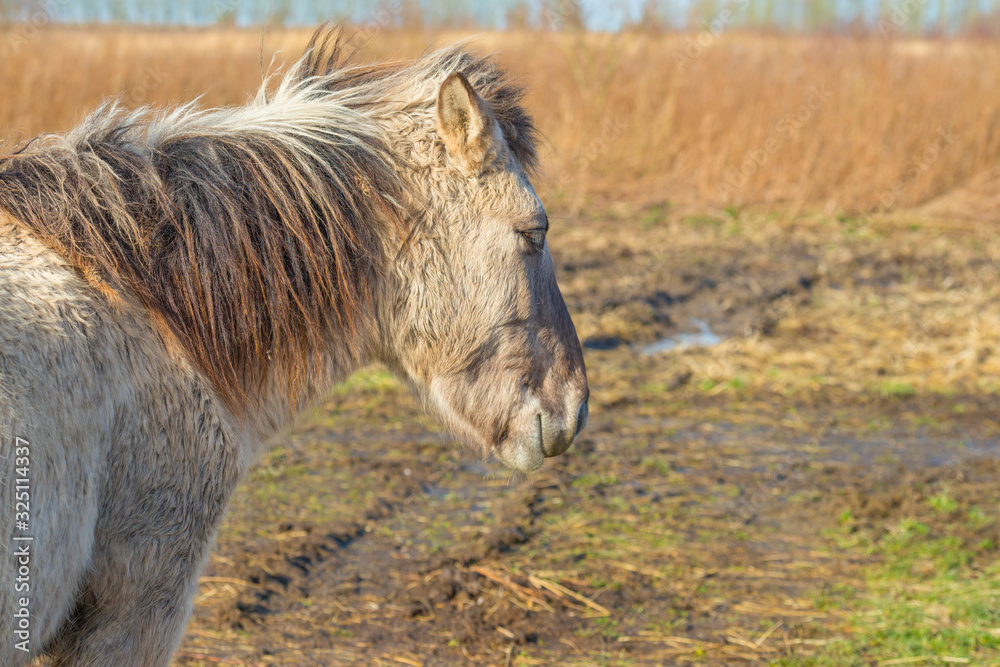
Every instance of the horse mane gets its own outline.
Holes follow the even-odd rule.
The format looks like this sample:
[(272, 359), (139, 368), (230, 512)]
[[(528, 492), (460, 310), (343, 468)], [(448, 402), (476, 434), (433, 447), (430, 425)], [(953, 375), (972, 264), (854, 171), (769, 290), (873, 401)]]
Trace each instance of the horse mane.
[(429, 118), (440, 82), (453, 71), (463, 71), (491, 107), (516, 157), (530, 171), (536, 163), (535, 130), (520, 103), (522, 91), (491, 58), (470, 55), (460, 46), (443, 49), (402, 64), (346, 65), (343, 32), (325, 27), (315, 33), (304, 54), (272, 90), (268, 80), (245, 106), (204, 110), (188, 104), (168, 111), (122, 109), (115, 101), (105, 103), (68, 134), (39, 136), (15, 153), (0, 157), (0, 209), (62, 256), (113, 303), (138, 299), (166, 339), (176, 341), (229, 406), (240, 413), (276, 370), (293, 391), (333, 333), (354, 336), (390, 259), (392, 239), (405, 239), (407, 233), (406, 184), (399, 174), (407, 163), (385, 121), (400, 114)]

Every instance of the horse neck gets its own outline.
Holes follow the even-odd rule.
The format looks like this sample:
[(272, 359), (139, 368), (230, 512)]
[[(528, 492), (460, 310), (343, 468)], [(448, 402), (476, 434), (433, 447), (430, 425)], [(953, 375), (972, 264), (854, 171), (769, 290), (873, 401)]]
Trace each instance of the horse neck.
[(351, 374), (375, 361), (373, 338), (377, 335), (373, 315), (368, 313), (356, 320), (354, 332), (330, 332), (326, 346), (311, 357), (315, 363), (291, 373), (277, 363), (270, 371), (262, 387), (248, 400), (246, 409), (239, 421), (248, 426), (258, 442), (268, 443), (279, 437), (293, 425), (298, 417), (320, 404), (337, 384), (347, 379)]

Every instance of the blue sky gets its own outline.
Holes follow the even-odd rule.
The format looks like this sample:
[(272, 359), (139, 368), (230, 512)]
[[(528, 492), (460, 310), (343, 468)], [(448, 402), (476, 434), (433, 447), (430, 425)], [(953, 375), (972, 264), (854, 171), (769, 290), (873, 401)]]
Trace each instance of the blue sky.
[[(377, 16), (396, 15), (401, 4), (410, 0), (189, 0), (48, 0), (41, 2), (26, 0), (0, 0), (0, 8), (41, 7), (56, 14), (53, 18), (64, 21), (124, 20), (129, 22), (206, 24), (231, 15), (241, 24), (259, 23), (282, 16), (288, 24), (313, 25), (329, 17), (368, 21)], [(808, 7), (823, 3), (834, 17), (846, 22), (858, 15), (874, 21), (880, 6), (888, 10), (898, 7), (912, 14), (916, 6), (927, 24), (936, 24), (943, 11), (947, 25), (955, 26), (961, 17), (974, 10), (987, 11), (1000, 7), (1000, 0), (829, 0), (823, 1), (753, 0), (660, 0), (658, 4), (662, 15), (673, 26), (697, 27), (698, 19), (691, 23), (700, 6), (702, 16), (711, 17), (728, 6), (739, 22), (751, 21), (756, 17), (769, 12), (787, 27), (804, 27)], [(432, 21), (458, 13), (471, 17), (484, 26), (503, 26), (508, 9), (521, 3), (529, 5), (537, 17), (547, 6), (558, 13), (561, 0), (517, 0), (476, 0), (472, 2), (459, 2), (452, 0), (418, 0), (426, 16)], [(589, 28), (601, 30), (616, 30), (625, 23), (638, 19), (647, 0), (580, 0)]]

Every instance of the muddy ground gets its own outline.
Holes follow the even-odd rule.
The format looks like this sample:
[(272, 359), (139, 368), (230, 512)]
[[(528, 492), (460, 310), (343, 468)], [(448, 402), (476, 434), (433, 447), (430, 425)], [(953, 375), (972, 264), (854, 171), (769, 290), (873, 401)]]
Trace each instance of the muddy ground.
[[(997, 562), (1000, 527), (1000, 282), (995, 271), (1000, 245), (987, 230), (932, 221), (886, 220), (876, 224), (809, 216), (786, 219), (735, 212), (692, 213), (661, 206), (555, 221), (550, 240), (564, 294), (585, 343), (592, 392), (590, 425), (572, 449), (529, 478), (496, 479), (454, 444), (393, 379), (378, 371), (355, 376), (289, 436), (239, 492), (224, 526), (175, 665), (474, 665), (873, 664), (909, 653), (893, 646), (868, 646), (867, 625), (892, 624), (872, 602), (901, 530), (916, 526), (925, 540), (940, 535), (965, 580), (983, 575)], [(943, 555), (923, 552), (907, 562), (900, 587), (940, 579)], [(672, 347), (647, 355), (646, 346), (675, 335), (709, 330), (722, 341), (710, 347)], [(987, 628), (966, 650), (963, 664), (990, 664), (997, 649)]]

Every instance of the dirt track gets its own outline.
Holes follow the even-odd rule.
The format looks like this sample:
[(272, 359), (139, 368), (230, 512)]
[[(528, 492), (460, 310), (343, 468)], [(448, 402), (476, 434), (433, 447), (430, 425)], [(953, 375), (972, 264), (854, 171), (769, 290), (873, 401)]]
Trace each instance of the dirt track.
[[(890, 224), (878, 230), (825, 220), (776, 221), (721, 214), (704, 216), (656, 208), (557, 222), (551, 240), (563, 290), (586, 347), (592, 392), (590, 426), (572, 450), (529, 479), (495, 480), (447, 439), (394, 381), (379, 372), (354, 379), (301, 426), (239, 492), (203, 584), (191, 626), (175, 663), (316, 665), (565, 664), (756, 664), (817, 652), (857, 630), (843, 591), (865, 591), (867, 569), (880, 557), (864, 544), (875, 544), (903, 519), (949, 533), (967, 551), (972, 569), (998, 559), (1000, 478), (999, 281), (993, 269), (1000, 247), (986, 232)], [(699, 319), (726, 340), (714, 347), (642, 354), (643, 345), (698, 328)], [(973, 506), (994, 512), (970, 528), (955, 527)], [(944, 494), (949, 501), (942, 511), (929, 501)]]

